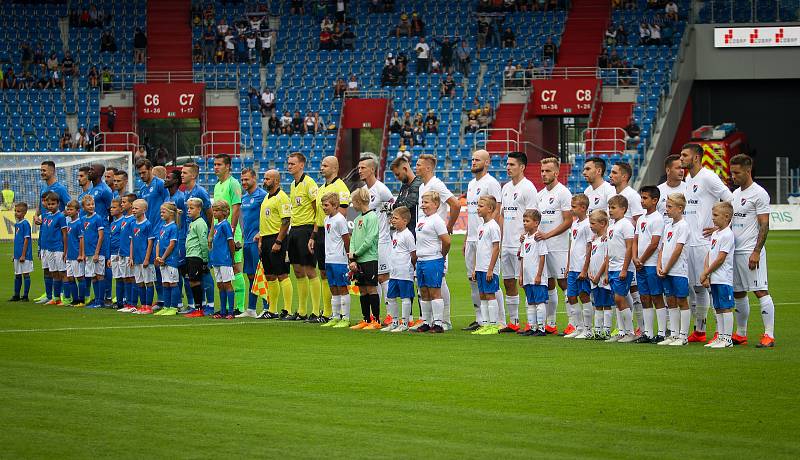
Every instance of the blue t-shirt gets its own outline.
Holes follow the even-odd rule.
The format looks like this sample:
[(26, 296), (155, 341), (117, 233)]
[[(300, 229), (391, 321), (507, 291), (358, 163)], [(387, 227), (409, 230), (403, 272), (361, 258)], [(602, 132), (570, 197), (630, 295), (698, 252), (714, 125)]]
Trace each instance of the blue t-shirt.
[(15, 223), (14, 250), (13, 259), (19, 259), (22, 255), (22, 247), (26, 238), (29, 240), (27, 249), (25, 255), (26, 260), (32, 260), (31, 224), (25, 219), (24, 219)]
[(59, 210), (63, 211), (66, 205), (71, 199), (68, 191), (66, 187), (60, 183), (56, 181), (52, 185), (48, 185), (45, 183), (40, 184), (39, 204), (40, 214), (43, 214), (47, 211), (41, 203), (41, 197), (47, 192), (53, 191), (58, 194), (60, 200), (59, 203)]
[(90, 195), (95, 199), (95, 211), (101, 218), (104, 222), (108, 222), (112, 196), (112, 191), (105, 182), (101, 180), (99, 184), (91, 188), (88, 193)]
[(233, 240), (233, 235), (231, 226), (227, 219), (215, 225), (215, 231), (212, 242), (213, 245), (209, 254), (209, 265), (213, 267), (218, 267), (227, 266), (232, 267), (233, 263), (229, 249), (228, 240)]
[[(87, 215), (83, 217), (83, 225), (84, 251), (87, 259), (91, 259), (95, 252), (99, 240), (101, 229), (104, 234), (103, 240), (108, 240), (108, 236), (105, 233), (106, 223), (96, 212), (91, 215)], [(103, 249), (105, 244), (101, 241), (101, 248), (97, 255), (105, 256)]]
[(132, 215), (126, 215), (120, 221), (120, 244), (119, 255), (122, 257), (130, 257), (130, 243), (132, 234), (132, 230), (135, 222), (135, 217)]
[(64, 215), (60, 211), (56, 213), (47, 213), (42, 219), (42, 224), (40, 228), (40, 248), (55, 252), (63, 252), (64, 248), (63, 237), (61, 229), (66, 227), (66, 220)]
[(191, 198), (197, 198), (201, 200), (203, 204), (202, 209), (201, 216), (205, 219), (208, 226), (211, 226), (212, 224), (210, 220), (206, 218), (207, 211), (211, 206), (211, 202), (210, 197), (208, 193), (203, 187), (196, 184), (192, 189), (185, 192), (184, 191), (187, 202)]
[[(131, 238), (133, 242), (133, 264), (143, 264), (146, 254), (148, 241), (155, 238), (152, 231), (151, 224), (146, 218), (143, 222), (134, 222), (132, 232)], [(155, 247), (151, 251), (151, 262), (154, 256)]]
[(68, 246), (67, 249), (67, 260), (77, 260), (80, 254), (80, 241), (83, 237), (83, 220), (80, 218), (70, 221), (67, 225), (68, 236), (67, 241)]
[(162, 225), (158, 235), (159, 255), (160, 256), (165, 253), (171, 241), (175, 241), (175, 245), (172, 251), (164, 261), (167, 266), (173, 267), (177, 267), (179, 258), (178, 255), (178, 234), (177, 225), (173, 222)]
[(149, 184), (143, 184), (140, 190), (139, 196), (147, 202), (148, 206), (146, 216), (151, 223), (160, 221), (160, 209), (162, 205), (169, 197), (169, 191), (165, 188), (163, 180), (154, 176)]
[(265, 190), (260, 187), (256, 187), (252, 194), (245, 192), (242, 197), (241, 206), (241, 219), (243, 234), (244, 244), (256, 244), (254, 237), (259, 234), (260, 214), (261, 205), (267, 194)]
[(119, 255), (120, 251), (121, 243), (121, 239), (122, 223), (125, 218), (123, 215), (110, 223), (110, 235), (109, 239), (110, 245), (110, 255)]

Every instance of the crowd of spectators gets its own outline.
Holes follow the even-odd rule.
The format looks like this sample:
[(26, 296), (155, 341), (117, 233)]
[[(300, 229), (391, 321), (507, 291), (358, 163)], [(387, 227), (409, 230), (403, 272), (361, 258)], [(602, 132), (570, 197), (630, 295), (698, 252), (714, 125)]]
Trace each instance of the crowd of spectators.
[(479, 0), (477, 8), (477, 12), (516, 12), (539, 11), (552, 11), (558, 9), (563, 8), (563, 1), (555, 0)]
[(405, 111), (402, 118), (397, 110), (394, 112), (390, 121), (390, 133), (400, 135), (400, 150), (404, 151), (415, 146), (425, 146), (425, 138), (426, 134), (438, 134), (439, 130), (439, 121), (433, 109), (430, 109), (426, 115), (420, 112), (412, 117), (411, 111)]
[(69, 23), (70, 27), (79, 28), (99, 28), (106, 27), (111, 24), (112, 15), (99, 8), (95, 5), (91, 4), (88, 8), (70, 10), (68, 16)]
[(335, 125), (328, 126), (321, 115), (316, 111), (307, 111), (305, 117), (297, 110), (292, 114), (287, 110), (279, 117), (274, 112), (270, 117), (267, 124), (269, 135), (312, 135), (324, 133), (331, 130), (335, 130)]
[(67, 78), (78, 76), (78, 65), (68, 50), (60, 60), (55, 52), (51, 52), (46, 56), (43, 43), (37, 44), (35, 49), (31, 47), (29, 43), (24, 42), (20, 44), (20, 51), (19, 74), (13, 64), (7, 64), (0, 69), (0, 89), (6, 90), (21, 89), (38, 89), (65, 88)]
[(192, 55), (194, 63), (259, 63), (263, 65), (270, 62), (275, 38), (274, 31), (270, 29), (269, 18), (269, 11), (265, 5), (259, 5), (253, 10), (229, 24), (225, 18), (217, 19), (213, 4), (202, 5), (193, 5), (191, 13), (193, 27), (204, 29), (199, 42), (194, 43)]
[(494, 111), (489, 103), (481, 104), (480, 100), (476, 97), (473, 101), (472, 107), (467, 112), (467, 123), (464, 127), (464, 133), (474, 133), (481, 129), (489, 128), (494, 118)]
[(322, 21), (320, 25), (319, 46), (319, 50), (353, 50), (355, 46), (355, 35), (352, 30), (351, 27), (342, 22), (334, 22), (330, 16), (326, 16)]
[(91, 130), (87, 132), (85, 127), (81, 126), (73, 136), (67, 127), (59, 139), (59, 150), (73, 150), (78, 149), (88, 151), (93, 151), (94, 149), (95, 136), (100, 132), (99, 126), (95, 125)]

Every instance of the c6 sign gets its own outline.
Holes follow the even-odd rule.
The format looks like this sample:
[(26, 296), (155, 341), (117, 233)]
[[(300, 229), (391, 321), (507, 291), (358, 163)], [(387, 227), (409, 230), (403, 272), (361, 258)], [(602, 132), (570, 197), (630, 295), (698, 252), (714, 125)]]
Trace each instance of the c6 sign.
[(141, 119), (188, 118), (201, 118), (205, 85), (201, 83), (151, 83), (149, 84), (138, 84), (134, 85), (136, 104), (137, 117)]

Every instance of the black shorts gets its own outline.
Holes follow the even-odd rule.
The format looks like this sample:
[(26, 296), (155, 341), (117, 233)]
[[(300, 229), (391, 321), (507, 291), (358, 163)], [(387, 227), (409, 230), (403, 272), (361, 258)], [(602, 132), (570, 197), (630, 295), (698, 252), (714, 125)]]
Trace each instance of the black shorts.
[(354, 277), (356, 286), (362, 287), (371, 286), (378, 286), (378, 261), (369, 261), (367, 262), (358, 263), (359, 271)]
[(325, 271), (325, 237), (324, 230), (320, 228), (315, 238), (314, 252), (314, 256), (316, 260), (318, 270)]
[(208, 273), (208, 268), (207, 263), (200, 258), (196, 257), (186, 257), (186, 274), (190, 281), (202, 281), (203, 275)]
[(287, 240), (288, 246), (287, 248), (289, 256), (290, 263), (299, 265), (312, 267), (316, 265), (316, 260), (313, 254), (308, 250), (308, 243), (311, 238), (313, 230), (313, 225), (301, 225), (303, 226), (292, 227), (289, 232)]
[(277, 239), (277, 234), (263, 236), (261, 239), (261, 246), (260, 257), (264, 272), (267, 275), (279, 276), (284, 275), (289, 275), (290, 265), (286, 262), (287, 244), (286, 240), (282, 243), (281, 249), (277, 252), (272, 252), (272, 247)]

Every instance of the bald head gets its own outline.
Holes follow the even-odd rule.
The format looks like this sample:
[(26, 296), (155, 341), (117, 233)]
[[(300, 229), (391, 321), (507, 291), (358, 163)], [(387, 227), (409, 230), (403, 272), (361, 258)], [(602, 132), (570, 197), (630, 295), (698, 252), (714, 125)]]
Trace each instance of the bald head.
[(263, 187), (271, 193), (274, 193), (280, 186), (280, 173), (276, 170), (272, 169), (265, 172), (264, 177), (264, 182)]
[(482, 177), (487, 173), (490, 162), (490, 156), (487, 150), (480, 149), (473, 152), (472, 156), (471, 171), (475, 176), (478, 180)]
[(321, 173), (328, 183), (334, 180), (338, 176), (339, 172), (339, 163), (337, 157), (333, 156), (328, 156), (323, 159), (320, 168)]

